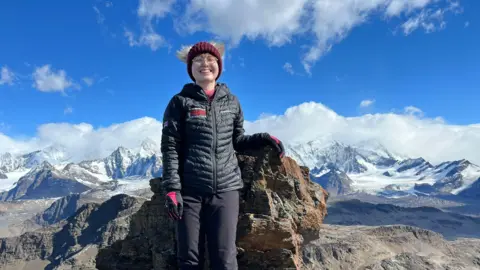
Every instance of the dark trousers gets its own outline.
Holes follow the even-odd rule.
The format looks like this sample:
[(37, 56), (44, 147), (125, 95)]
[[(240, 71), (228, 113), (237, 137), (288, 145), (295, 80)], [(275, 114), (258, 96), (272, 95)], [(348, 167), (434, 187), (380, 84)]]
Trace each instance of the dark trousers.
[(177, 222), (177, 254), (179, 269), (183, 270), (188, 269), (203, 269), (204, 263), (204, 258), (205, 236), (207, 241), (210, 266), (212, 270), (238, 270), (237, 262), (236, 237), (239, 208), (239, 191), (230, 191), (228, 192), (205, 196), (187, 193), (182, 195), (184, 205), (184, 209), (182, 219)]

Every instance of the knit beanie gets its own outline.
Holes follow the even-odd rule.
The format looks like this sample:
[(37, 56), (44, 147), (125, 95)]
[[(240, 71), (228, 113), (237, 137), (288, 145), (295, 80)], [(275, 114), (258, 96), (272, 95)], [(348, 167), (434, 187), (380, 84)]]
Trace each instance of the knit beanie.
[(214, 56), (218, 59), (218, 68), (219, 66), (218, 75), (216, 80), (219, 78), (222, 72), (222, 56), (224, 52), (224, 45), (215, 43), (216, 42), (211, 42), (201, 41), (192, 46), (184, 47), (179, 51), (177, 53), (177, 57), (182, 61), (187, 63), (187, 71), (191, 79), (195, 82), (195, 79), (192, 73), (192, 66), (193, 58), (199, 55), (204, 53), (208, 53)]

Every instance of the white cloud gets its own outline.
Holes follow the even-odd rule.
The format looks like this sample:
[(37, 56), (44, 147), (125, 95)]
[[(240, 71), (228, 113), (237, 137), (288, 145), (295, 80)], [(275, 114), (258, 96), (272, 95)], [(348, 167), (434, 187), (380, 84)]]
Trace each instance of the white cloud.
[[(460, 9), (458, 3), (450, 0), (292, 0), (288, 1), (282, 0), (263, 1), (259, 0), (191, 0), (187, 5), (183, 14), (175, 19), (176, 30), (182, 33), (209, 32), (221, 39), (228, 40), (234, 47), (244, 38), (252, 40), (263, 39), (271, 46), (281, 46), (292, 42), (295, 37), (295, 44), (301, 43), (304, 34), (313, 34), (313, 43), (301, 44), (300, 47), (306, 49), (302, 57), (302, 63), (306, 72), (311, 74), (311, 67), (337, 43), (343, 40), (351, 30), (376, 16), (389, 22), (394, 18), (404, 21), (402, 28), (410, 32), (421, 27), (428, 32), (445, 28), (444, 13), (449, 12), (457, 13)], [(312, 40), (309, 35), (308, 40)]]
[(96, 14), (96, 19), (98, 24), (104, 24), (105, 20), (105, 17), (95, 5), (93, 8)]
[(137, 10), (137, 14), (142, 17), (145, 17), (149, 19), (152, 19), (156, 17), (161, 18), (163, 17), (171, 11), (172, 6), (175, 2), (177, 0), (140, 0), (139, 5)]
[(470, 23), (471, 22), (467, 21), (464, 23), (464, 27), (466, 28), (469, 27)]
[(139, 5), (137, 9), (137, 14), (142, 26), (141, 33), (137, 39), (136, 35), (132, 31), (126, 28), (124, 30), (124, 35), (128, 40), (130, 47), (139, 46), (148, 46), (152, 51), (156, 51), (158, 49), (163, 46), (168, 46), (168, 45), (164, 37), (157, 33), (154, 28), (153, 21), (163, 18), (171, 11), (174, 4), (176, 0), (140, 0)]
[(309, 102), (290, 108), (282, 115), (268, 116), (253, 122), (246, 123), (246, 130), (250, 133), (266, 131), (276, 135), (281, 139), (287, 142), (304, 142), (327, 136), (348, 143), (356, 143), (364, 140), (373, 139), (378, 141), (393, 151), (415, 157), (421, 156), (433, 162), (466, 158), (480, 165), (480, 152), (476, 149), (480, 148), (480, 125), (449, 125), (440, 117), (431, 119), (422, 117), (421, 110), (411, 106), (406, 109), (407, 113), (397, 114), (391, 113), (362, 115), (358, 117), (346, 117), (339, 115), (329, 108), (319, 103)]
[(368, 100), (362, 100), (360, 103), (360, 107), (364, 108), (367, 107), (372, 106), (375, 101), (376, 100), (372, 100), (366, 99)]
[(22, 153), (43, 148), (52, 144), (65, 146), (67, 151), (71, 154), (74, 161), (79, 161), (86, 159), (100, 158), (108, 155), (119, 146), (129, 147), (130, 148), (137, 147), (143, 139), (148, 137), (160, 144), (161, 130), (162, 126), (161, 123), (151, 118), (146, 117), (119, 124), (113, 124), (107, 127), (102, 127), (94, 128), (91, 124), (85, 123), (74, 124), (66, 123), (50, 123), (42, 125), (38, 127), (36, 136), (32, 138), (12, 138), (0, 133), (0, 153), (9, 151), (15, 153)]
[(287, 72), (292, 75), (294, 74), (293, 66), (288, 62), (287, 62), (283, 65), (283, 69)]
[(64, 110), (64, 114), (67, 115), (65, 114), (69, 114), (73, 113), (73, 108), (71, 106), (67, 106)]
[(34, 82), (33, 87), (43, 92), (62, 92), (69, 87), (76, 86), (73, 81), (69, 78), (64, 70), (60, 70), (56, 71), (52, 69), (50, 65), (45, 65), (34, 70), (33, 76)]
[(164, 38), (157, 33), (152, 29), (150, 24), (150, 26), (145, 26), (142, 31), (142, 33), (137, 39), (132, 31), (125, 29), (124, 35), (128, 39), (130, 47), (141, 46), (148, 46), (153, 51), (155, 51), (163, 45), (165, 44), (165, 42)]
[(430, 0), (392, 0), (388, 5), (386, 10), (386, 14), (389, 16), (398, 16), (403, 12), (405, 12), (409, 13), (417, 9), (423, 8), (432, 1)]
[(8, 67), (4, 66), (1, 68), (0, 75), (0, 85), (5, 85), (3, 84), (12, 85), (16, 77), (15, 75)]
[(90, 77), (86, 77), (82, 78), (83, 82), (88, 86), (92, 86), (94, 82), (94, 79)]
[(451, 2), (447, 7), (443, 8), (431, 8), (422, 10), (419, 14), (411, 17), (405, 22), (401, 26), (405, 35), (408, 35), (419, 28), (422, 28), (426, 33), (430, 33), (444, 29), (446, 26), (446, 22), (444, 18), (445, 13), (450, 12), (457, 13), (463, 11), (460, 7), (457, 2)]
[(256, 0), (252, 1), (228, 0), (192, 0), (187, 7), (184, 15), (178, 22), (179, 30), (191, 33), (198, 31), (204, 31), (212, 33), (224, 39), (229, 39), (233, 45), (237, 45), (244, 36), (250, 39), (263, 38), (267, 40), (269, 44), (276, 45), (282, 45), (290, 41), (292, 35), (301, 31), (302, 27), (300, 19), (303, 14), (304, 7), (308, 0), (278, 0), (262, 1)]
[[(331, 137), (346, 143), (354, 143), (365, 140), (372, 139), (379, 141), (392, 151), (414, 157), (421, 156), (434, 163), (449, 160), (466, 158), (480, 165), (480, 124), (470, 125), (454, 125), (448, 124), (441, 118), (425, 118), (409, 112), (418, 112), (422, 110), (414, 107), (407, 107), (406, 113), (397, 114), (393, 113), (375, 114), (369, 114), (356, 117), (346, 117), (338, 114), (322, 104), (311, 102), (289, 108), (283, 115), (262, 115), (258, 120), (251, 122), (245, 122), (245, 128), (248, 134), (259, 132), (269, 132), (277, 136), (286, 143), (292, 143), (305, 142), (323, 137)], [(138, 146), (142, 140), (149, 137), (160, 144), (162, 123), (152, 118), (146, 117), (106, 127), (95, 128), (87, 123), (74, 124), (62, 123), (51, 123), (40, 126), (34, 138), (13, 139), (0, 133), (0, 152), (16, 150), (24, 151), (33, 150), (53, 144), (63, 144), (76, 160), (103, 157), (109, 154), (120, 145), (131, 148)]]
[(416, 115), (423, 116), (423, 111), (420, 109), (414, 106), (408, 106), (404, 108), (405, 113), (411, 115), (418, 114)]

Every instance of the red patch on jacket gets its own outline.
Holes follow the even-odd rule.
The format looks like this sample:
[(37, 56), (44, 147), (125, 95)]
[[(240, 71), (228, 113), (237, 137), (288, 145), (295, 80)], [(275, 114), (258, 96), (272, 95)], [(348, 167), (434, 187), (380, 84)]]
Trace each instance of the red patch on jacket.
[(198, 108), (194, 108), (189, 111), (189, 117), (205, 117), (206, 115), (206, 110), (204, 109)]

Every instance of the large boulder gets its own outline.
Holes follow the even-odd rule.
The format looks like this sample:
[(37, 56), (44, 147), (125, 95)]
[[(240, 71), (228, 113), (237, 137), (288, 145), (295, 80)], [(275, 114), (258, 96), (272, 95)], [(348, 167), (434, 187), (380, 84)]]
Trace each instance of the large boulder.
[[(244, 188), (241, 193), (240, 212), (237, 235), (238, 259), (240, 269), (301, 269), (302, 264), (301, 249), (304, 243), (318, 237), (318, 232), (327, 212), (326, 208), (327, 192), (319, 185), (310, 180), (308, 168), (299, 166), (293, 159), (286, 157), (281, 160), (270, 151), (261, 151), (238, 156), (239, 163), (245, 184)], [(155, 178), (150, 181), (151, 188), (154, 193), (151, 200), (144, 203), (140, 209), (131, 220), (129, 233), (125, 239), (116, 242), (110, 246), (99, 251), (96, 260), (97, 269), (132, 269), (176, 269), (176, 250), (174, 222), (167, 218), (164, 207), (164, 193), (160, 184), (162, 178)]]

